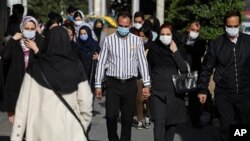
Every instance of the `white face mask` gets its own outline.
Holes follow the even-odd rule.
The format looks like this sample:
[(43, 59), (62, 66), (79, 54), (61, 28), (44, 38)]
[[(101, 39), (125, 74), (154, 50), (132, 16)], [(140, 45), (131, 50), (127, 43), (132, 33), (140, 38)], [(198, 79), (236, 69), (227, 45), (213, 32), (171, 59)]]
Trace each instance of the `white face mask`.
[(199, 36), (199, 32), (190, 31), (189, 35), (191, 39), (195, 39)]
[(161, 35), (160, 38), (159, 38), (162, 43), (167, 46), (171, 43), (172, 39), (172, 35)]
[(142, 24), (138, 23), (134, 23), (134, 27), (138, 30), (142, 27)]
[(83, 21), (74, 21), (74, 24), (77, 26), (81, 26), (83, 23)]
[(35, 37), (36, 31), (34, 30), (29, 31), (31, 30), (23, 30), (23, 32), (22, 32), (24, 37), (27, 39), (31, 39)]
[(238, 35), (239, 31), (239, 27), (226, 27), (228, 26), (225, 27), (227, 35), (231, 37), (236, 37)]

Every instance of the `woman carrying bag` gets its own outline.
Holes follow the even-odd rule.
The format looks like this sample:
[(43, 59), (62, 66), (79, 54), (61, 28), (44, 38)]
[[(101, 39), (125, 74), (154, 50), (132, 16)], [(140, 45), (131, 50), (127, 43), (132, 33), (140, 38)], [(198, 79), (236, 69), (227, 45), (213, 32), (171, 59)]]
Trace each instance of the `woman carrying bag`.
[[(92, 113), (92, 95), (84, 69), (78, 57), (73, 52), (71, 46), (69, 37), (66, 30), (62, 27), (54, 27), (49, 33), (45, 43), (45, 53), (41, 56), (40, 60), (37, 60), (34, 64), (29, 67), (28, 71), (25, 75), (18, 100), (16, 110), (16, 114), (10, 141), (20, 141), (24, 135), (24, 131), (26, 131), (26, 141), (87, 141), (87, 137), (84, 133), (87, 129), (91, 121)], [(74, 114), (71, 114), (73, 110)]]

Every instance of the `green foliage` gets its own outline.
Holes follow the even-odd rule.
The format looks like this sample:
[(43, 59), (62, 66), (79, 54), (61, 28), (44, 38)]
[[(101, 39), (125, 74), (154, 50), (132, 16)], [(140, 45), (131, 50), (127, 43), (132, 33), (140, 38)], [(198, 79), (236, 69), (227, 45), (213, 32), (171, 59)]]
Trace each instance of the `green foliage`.
[(70, 5), (75, 7), (81, 10), (85, 13), (87, 13), (88, 9), (87, 5), (88, 3), (88, 1), (86, 0), (28, 0), (28, 9), (30, 9), (34, 11), (40, 18), (43, 22), (45, 22), (47, 21), (47, 17), (48, 13), (52, 11), (56, 12), (60, 14), (65, 18), (66, 18), (67, 14), (67, 9)]
[(189, 22), (193, 20), (199, 20), (202, 26), (201, 32), (201, 36), (208, 39), (212, 39), (219, 35), (223, 33), (223, 19), (227, 11), (233, 10), (237, 10), (241, 11), (244, 9), (244, 5), (245, 5), (244, 1), (234, 0), (169, 0), (169, 5), (167, 5), (166, 14), (166, 18), (165, 20), (171, 21), (175, 24), (177, 29), (181, 30), (185, 30), (188, 23)]

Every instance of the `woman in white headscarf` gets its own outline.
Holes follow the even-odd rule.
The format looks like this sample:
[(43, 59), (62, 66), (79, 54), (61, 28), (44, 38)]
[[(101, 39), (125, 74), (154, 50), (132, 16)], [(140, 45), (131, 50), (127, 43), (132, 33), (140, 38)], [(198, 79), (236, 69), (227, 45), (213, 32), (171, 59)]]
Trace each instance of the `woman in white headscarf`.
[(97, 40), (96, 36), (91, 25), (85, 21), (85, 16), (81, 10), (76, 10), (78, 11), (75, 11), (73, 16), (74, 22), (74, 24), (76, 36), (78, 38), (79, 33), (79, 29), (83, 26), (88, 26), (91, 30), (91, 34), (92, 32), (93, 39)]
[(27, 67), (33, 62), (34, 58), (38, 57), (39, 53), (43, 46), (44, 42), (44, 38), (37, 32), (39, 28), (39, 26), (37, 20), (33, 17), (29, 16), (24, 16), (20, 25), (21, 32), (16, 33), (8, 42), (2, 53), (2, 58), (7, 65), (8, 69), (4, 91), (3, 107), (2, 111), (8, 112), (9, 122), (13, 123), (15, 107), (16, 107), (16, 103), (19, 93), (25, 72)]

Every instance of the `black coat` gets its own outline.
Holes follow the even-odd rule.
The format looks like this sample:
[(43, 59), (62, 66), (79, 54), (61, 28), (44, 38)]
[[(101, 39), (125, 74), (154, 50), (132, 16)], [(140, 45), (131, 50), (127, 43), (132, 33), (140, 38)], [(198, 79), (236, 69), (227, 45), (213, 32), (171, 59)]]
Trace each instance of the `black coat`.
[(150, 70), (152, 84), (152, 94), (150, 97), (150, 104), (152, 115), (153, 120), (162, 119), (166, 119), (168, 125), (180, 123), (185, 121), (185, 106), (184, 101), (182, 96), (178, 96), (175, 91), (172, 81), (172, 75), (178, 74), (178, 68), (182, 72), (187, 72), (187, 68), (184, 59), (183, 48), (179, 47), (177, 52), (173, 53), (170, 51), (169, 47), (165, 47), (159, 42), (154, 46), (150, 46), (147, 57)]
[(204, 55), (205, 51), (206, 51), (206, 47), (207, 45), (206, 40), (200, 37), (194, 39), (194, 44), (192, 45), (187, 45), (186, 43), (188, 39), (188, 34), (187, 32), (183, 34), (181, 40), (182, 46), (184, 46), (184, 50), (186, 55), (186, 59), (189, 64), (191, 68), (191, 70), (195, 71), (196, 70), (200, 72), (201, 68), (201, 60)]
[[(19, 93), (23, 79), (25, 72), (24, 54), (21, 47), (20, 40), (15, 40), (11, 38), (8, 42), (2, 53), (2, 57), (5, 63), (7, 64), (8, 68), (5, 87), (4, 90), (3, 111), (12, 112), (14, 112)], [(36, 34), (35, 41), (40, 51), (43, 48), (44, 44), (44, 38), (40, 35)], [(39, 57), (39, 53), (35, 55), (33, 51), (31, 49), (30, 51), (29, 60), (29, 64), (33, 62), (34, 59)]]
[(226, 93), (233, 94), (250, 94), (250, 46), (249, 48), (250, 42), (250, 36), (246, 34), (239, 33), (238, 39), (236, 44), (230, 41), (225, 34), (220, 36), (214, 40), (210, 42), (209, 47), (205, 56), (202, 66), (202, 70), (198, 82), (199, 92), (207, 94), (208, 92), (208, 86), (211, 74), (215, 67), (214, 79), (216, 86), (215, 91), (220, 90)]

